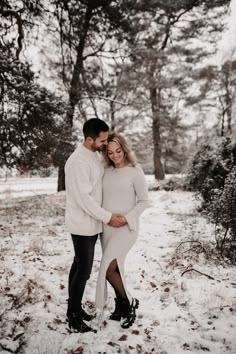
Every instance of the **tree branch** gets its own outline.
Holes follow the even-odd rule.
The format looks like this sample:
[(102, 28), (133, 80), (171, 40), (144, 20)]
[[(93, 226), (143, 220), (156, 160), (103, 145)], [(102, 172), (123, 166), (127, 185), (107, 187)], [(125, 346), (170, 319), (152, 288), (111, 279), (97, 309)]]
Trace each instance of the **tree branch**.
[(197, 4), (198, 6), (198, 0), (193, 0), (191, 4), (184, 10), (181, 12), (180, 12), (178, 16), (175, 16), (171, 13), (168, 14), (168, 21), (166, 25), (166, 27), (165, 36), (161, 46), (161, 50), (164, 50), (167, 45), (168, 40), (170, 37), (170, 31), (172, 26), (179, 21), (180, 18), (188, 12), (192, 10)]
[(2, 10), (1, 13), (3, 17), (10, 17), (8, 16), (14, 17), (16, 18), (18, 27), (18, 33), (19, 35), (17, 40), (18, 44), (18, 47), (16, 51), (16, 56), (18, 60), (19, 58), (19, 56), (22, 49), (22, 42), (24, 38), (24, 35), (22, 21), (21, 17), (16, 11), (10, 10)]
[(105, 97), (97, 96), (84, 96), (80, 98), (82, 99), (86, 99), (97, 98), (103, 100), (105, 100), (120, 104), (126, 106), (130, 104), (128, 103), (119, 101)]

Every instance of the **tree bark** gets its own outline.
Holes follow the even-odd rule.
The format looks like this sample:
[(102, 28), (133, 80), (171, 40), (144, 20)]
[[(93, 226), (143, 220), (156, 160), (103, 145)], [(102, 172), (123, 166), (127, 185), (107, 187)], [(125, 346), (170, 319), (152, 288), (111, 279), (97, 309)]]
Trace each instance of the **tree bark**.
[(18, 35), (19, 35), (17, 40), (18, 44), (18, 47), (16, 51), (16, 57), (19, 61), (19, 56), (22, 49), (22, 42), (24, 38), (24, 33), (23, 29), (22, 20), (20, 15), (18, 12), (11, 10), (7, 9), (9, 10), (0, 10), (0, 14), (1, 13), (3, 17), (9, 17), (7, 16), (15, 17), (17, 21), (18, 31)]
[(153, 118), (152, 125), (153, 136), (154, 152), (154, 174), (156, 179), (159, 180), (164, 180), (165, 176), (163, 166), (161, 160), (161, 147), (160, 126), (160, 99), (161, 101), (160, 93), (160, 91), (158, 96), (156, 87), (152, 87), (150, 90), (150, 97), (152, 113)]
[(115, 129), (115, 113), (114, 104), (116, 104), (112, 101), (110, 101), (110, 105), (111, 117), (111, 131), (114, 131)]
[(232, 99), (231, 97), (229, 88), (227, 86), (226, 93), (226, 106), (227, 122), (227, 133), (231, 135), (232, 133), (232, 128), (231, 124), (232, 118)]
[[(88, 4), (87, 10), (85, 14), (83, 29), (81, 32), (79, 43), (77, 50), (76, 61), (74, 66), (73, 73), (70, 85), (69, 96), (69, 102), (67, 111), (66, 116), (66, 125), (72, 129), (68, 129), (70, 132), (67, 137), (66, 137), (68, 141), (72, 141), (72, 131), (74, 114), (75, 108), (78, 103), (81, 96), (80, 83), (80, 76), (82, 72), (83, 68), (83, 54), (89, 29), (91, 19), (93, 15), (93, 9), (92, 5)], [(69, 156), (71, 152), (68, 149), (68, 153), (63, 152), (63, 158), (59, 166), (58, 171), (58, 177), (57, 190), (60, 191), (65, 190), (65, 173), (64, 168), (66, 161)]]

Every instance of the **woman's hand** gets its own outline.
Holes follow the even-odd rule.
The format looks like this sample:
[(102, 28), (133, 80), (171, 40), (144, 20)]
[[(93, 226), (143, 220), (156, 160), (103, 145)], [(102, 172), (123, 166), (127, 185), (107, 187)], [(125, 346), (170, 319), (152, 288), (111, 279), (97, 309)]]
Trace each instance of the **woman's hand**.
[(125, 217), (123, 216), (119, 216), (119, 219), (125, 224), (123, 225), (127, 224), (127, 221)]
[(126, 219), (123, 215), (119, 214), (112, 214), (112, 217), (109, 223), (107, 224), (114, 227), (121, 227), (125, 225), (126, 223), (127, 225), (127, 221)]

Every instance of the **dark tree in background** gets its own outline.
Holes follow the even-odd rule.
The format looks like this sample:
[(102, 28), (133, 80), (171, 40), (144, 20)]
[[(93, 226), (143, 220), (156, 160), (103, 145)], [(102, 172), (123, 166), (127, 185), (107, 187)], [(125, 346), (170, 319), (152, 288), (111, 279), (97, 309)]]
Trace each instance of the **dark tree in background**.
[[(161, 134), (163, 123), (168, 115), (168, 105), (165, 93), (168, 86), (180, 91), (182, 83), (178, 80), (175, 82), (174, 80), (178, 74), (171, 77), (167, 74), (174, 71), (170, 69), (174, 65), (173, 58), (181, 55), (176, 46), (181, 43), (183, 51), (189, 39), (196, 38), (203, 31), (207, 31), (207, 27), (212, 31), (217, 31), (222, 30), (222, 26), (217, 26), (213, 29), (209, 24), (211, 19), (208, 13), (212, 8), (228, 4), (230, 1), (218, 1), (214, 2), (208, 1), (178, 1), (165, 0), (161, 1), (140, 1), (139, 5), (143, 13), (142, 18), (134, 14), (132, 22), (135, 27), (135, 34), (130, 48), (132, 55), (133, 66), (131, 70), (136, 71), (138, 76), (138, 81), (142, 77), (144, 86), (149, 94), (149, 98), (152, 115), (152, 127), (154, 151), (154, 172), (156, 179), (164, 179), (164, 171), (161, 159), (162, 157), (162, 143)], [(180, 67), (185, 65), (175, 58), (175, 62)], [(172, 96), (173, 102), (179, 99), (179, 94)], [(169, 79), (169, 85), (165, 82)], [(217, 19), (219, 22), (219, 13)], [(181, 80), (184, 81), (184, 75)]]
[(225, 62), (220, 66), (208, 65), (199, 70), (193, 71), (194, 80), (199, 82), (199, 93), (193, 97), (188, 97), (189, 105), (200, 105), (202, 111), (205, 111), (207, 115), (213, 108), (218, 116), (218, 118), (215, 129), (215, 135), (222, 136), (230, 136), (233, 132), (233, 115), (233, 108), (236, 97), (236, 61), (232, 59)]
[[(130, 24), (128, 17), (129, 13), (128, 10), (132, 3), (131, 1), (125, 1), (93, 0), (81, 1), (70, 0), (66, 2), (59, 0), (55, 2), (56, 8), (56, 15), (59, 25), (61, 44), (61, 49), (63, 57), (63, 79), (69, 81), (68, 88), (68, 106), (65, 119), (66, 124), (71, 130), (68, 129), (68, 141), (70, 141), (74, 119), (75, 109), (79, 104), (84, 92), (87, 92), (83, 88), (82, 80), (84, 68), (84, 64), (87, 58), (98, 55), (103, 50), (107, 40), (114, 36), (121, 40), (125, 39), (126, 34), (129, 30)], [(65, 189), (64, 165), (67, 157), (66, 155), (59, 168), (58, 185), (58, 191)], [(70, 68), (70, 72), (66, 72), (65, 68)], [(67, 55), (63, 53), (70, 53)]]
[(24, 31), (29, 30), (28, 24), (32, 23), (33, 18), (42, 16), (42, 7), (39, 2), (22, 1), (17, 3), (18, 7), (14, 6), (16, 4), (10, 1), (1, 3), (0, 15), (1, 19), (0, 26), (1, 35), (0, 40), (0, 123), (0, 166), (4, 166), (8, 168), (16, 168), (21, 172), (44, 169), (53, 165), (57, 166), (59, 162), (57, 155), (57, 151), (59, 147), (58, 138), (63, 130), (64, 122), (60, 121), (60, 117), (63, 112), (63, 105), (60, 99), (51, 93), (45, 88), (40, 86), (35, 82), (34, 75), (27, 61), (22, 59), (22, 51), (24, 35)]

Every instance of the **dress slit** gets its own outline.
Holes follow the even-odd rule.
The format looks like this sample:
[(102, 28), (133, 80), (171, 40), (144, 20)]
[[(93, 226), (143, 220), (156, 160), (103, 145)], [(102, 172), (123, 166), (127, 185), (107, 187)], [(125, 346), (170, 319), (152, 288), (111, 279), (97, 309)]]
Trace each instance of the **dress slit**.
[(106, 274), (109, 267), (109, 266), (113, 260), (117, 260), (117, 265), (126, 295), (131, 302), (132, 298), (127, 289), (126, 280), (124, 274), (124, 258), (123, 256), (121, 260), (118, 255), (112, 257), (110, 253), (109, 257), (103, 257), (107, 260), (101, 264), (101, 266), (98, 278), (96, 296), (96, 304), (98, 308), (103, 309), (106, 303), (108, 293), (107, 288), (107, 283)]

